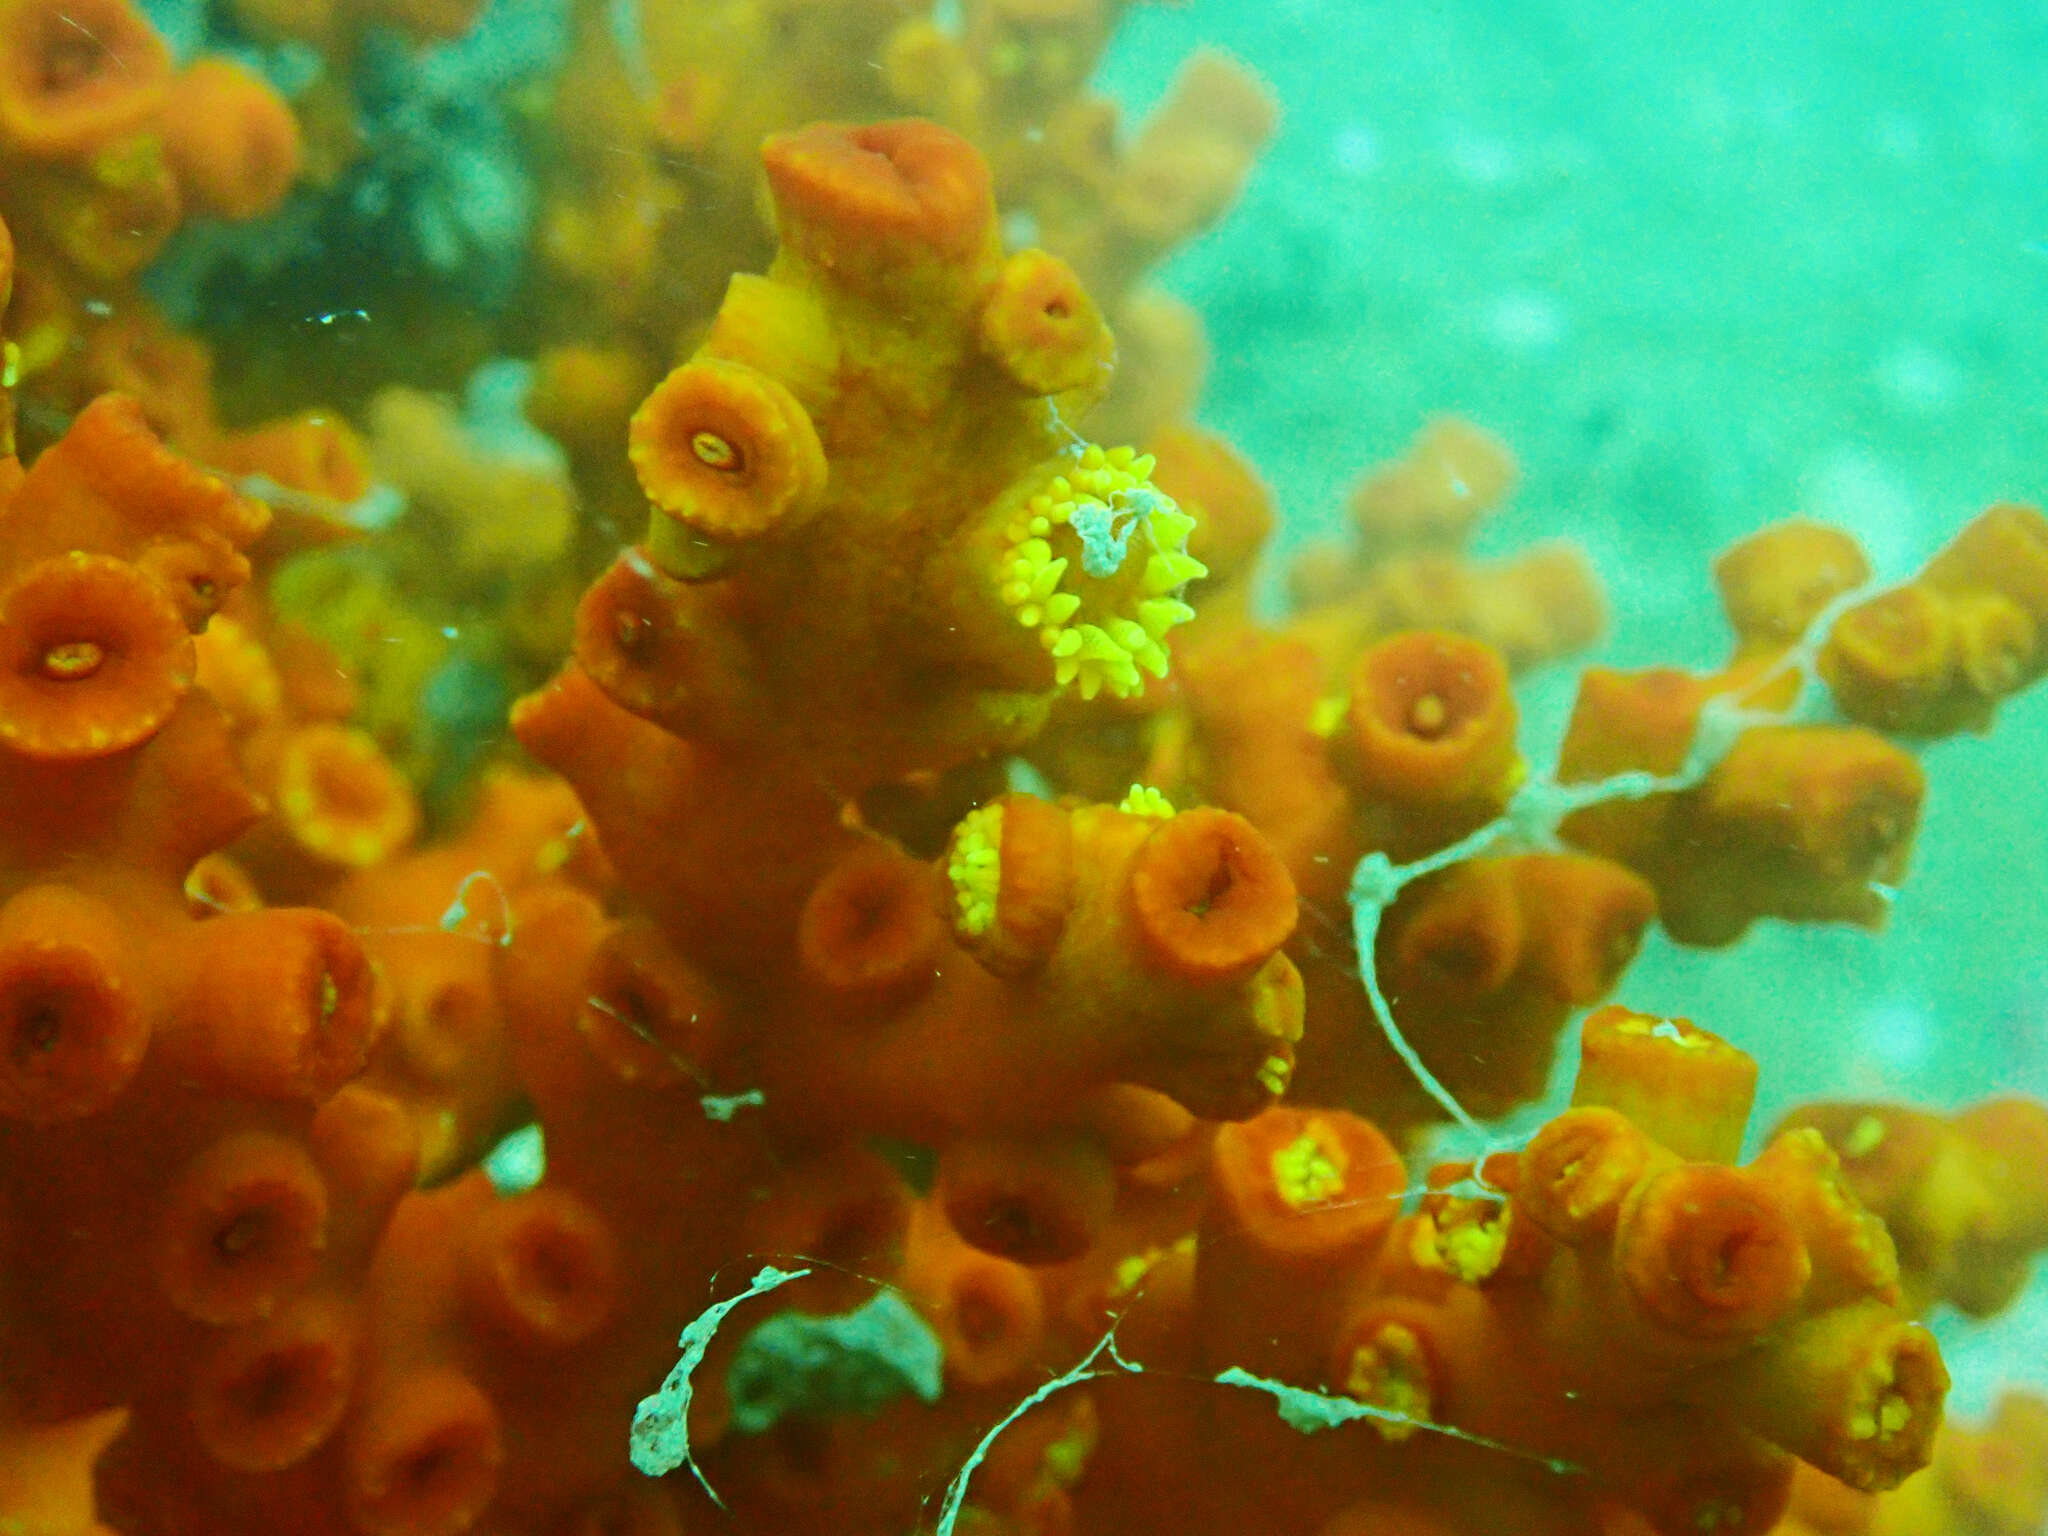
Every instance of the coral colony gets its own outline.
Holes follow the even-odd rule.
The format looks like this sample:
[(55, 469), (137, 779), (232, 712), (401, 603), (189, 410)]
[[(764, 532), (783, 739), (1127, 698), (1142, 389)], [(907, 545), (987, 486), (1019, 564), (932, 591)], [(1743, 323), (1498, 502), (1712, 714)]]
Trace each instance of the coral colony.
[[(1757, 1066), (1707, 1028), (1610, 1003), (1649, 924), (1687, 945), (1727, 945), (1760, 919), (1877, 924), (1928, 792), (1913, 743), (1974, 730), (2048, 666), (2048, 520), (2015, 504), (1985, 511), (1903, 585), (1879, 589), (1850, 537), (1807, 521), (1762, 530), (1713, 567), (1736, 645), (1720, 671), (1587, 671), (1558, 763), (1522, 759), (1510, 677), (1585, 646), (1603, 622), (1595, 577), (1565, 546), (1482, 562), (1465, 545), (1514, 479), (1506, 448), (1466, 421), (1438, 419), (1356, 492), (1351, 542), (1297, 559), (1288, 618), (1257, 617), (1249, 587), (1273, 518), (1260, 483), (1224, 442), (1189, 425), (1200, 330), (1145, 274), (1227, 206), (1272, 124), (1264, 90), (1228, 59), (1204, 55), (1134, 134), (1084, 84), (1122, 6), (1097, 0), (658, 0), (518, 8), (476, 32), (465, 0), (230, 0), (153, 25), (123, 0), (0, 0), (0, 1532), (32, 1536), (1272, 1533), (1429, 1536), (2032, 1531), (2048, 1501), (2048, 1404), (2014, 1395), (1982, 1427), (1942, 1427), (1947, 1375), (1922, 1313), (2004, 1308), (2048, 1235), (2048, 1110), (2007, 1098), (1944, 1117), (1883, 1103), (1810, 1105), (1740, 1163)], [(1480, 1123), (1539, 1098), (1567, 1021), (1585, 1017), (1570, 1108), (1513, 1143)], [(348, 303), (259, 325), (249, 294), (312, 292), (307, 264), (350, 271)], [(1411, 1170), (1417, 1139), (1446, 1126), (1463, 1160)]]

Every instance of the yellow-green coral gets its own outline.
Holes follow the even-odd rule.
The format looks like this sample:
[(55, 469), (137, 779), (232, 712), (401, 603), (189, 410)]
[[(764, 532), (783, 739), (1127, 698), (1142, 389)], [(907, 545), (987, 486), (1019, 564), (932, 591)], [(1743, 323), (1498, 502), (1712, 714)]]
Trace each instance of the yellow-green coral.
[[(1178, 595), (1188, 582), (1207, 574), (1206, 566), (1186, 552), (1195, 520), (1149, 481), (1154, 460), (1127, 447), (1104, 449), (1090, 443), (1033, 495), (1005, 531), (1007, 544), (1000, 560), (1001, 594), (1022, 625), (1034, 629), (1054, 659), (1056, 685), (1076, 687), (1085, 700), (1105, 689), (1120, 699), (1143, 691), (1143, 673), (1164, 678), (1169, 664), (1164, 637), (1195, 614)], [(1129, 557), (1134, 539), (1144, 562), (1133, 571)]]
[(1319, 1122), (1311, 1121), (1300, 1136), (1275, 1152), (1272, 1157), (1274, 1188), (1289, 1206), (1299, 1211), (1328, 1199), (1344, 1188), (1348, 1158), (1332, 1133)]
[(948, 861), (948, 875), (955, 896), (957, 930), (970, 937), (985, 933), (995, 919), (1000, 882), (1000, 850), (1004, 807), (998, 802), (978, 807), (961, 820), (953, 836)]
[(1167, 819), (1175, 814), (1175, 808), (1160, 790), (1146, 785), (1134, 783), (1117, 808), (1122, 813), (1156, 819)]

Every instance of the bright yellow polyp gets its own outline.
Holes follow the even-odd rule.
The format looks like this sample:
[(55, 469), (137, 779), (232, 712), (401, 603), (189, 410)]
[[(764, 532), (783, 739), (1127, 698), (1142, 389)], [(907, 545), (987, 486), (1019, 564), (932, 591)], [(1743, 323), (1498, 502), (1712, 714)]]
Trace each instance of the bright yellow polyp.
[(1117, 808), (1121, 813), (1163, 820), (1175, 815), (1175, 808), (1163, 793), (1156, 788), (1134, 783)]
[(1496, 1272), (1507, 1250), (1506, 1207), (1491, 1201), (1454, 1202), (1434, 1217), (1418, 1223), (1414, 1259), (1418, 1267), (1440, 1269), (1469, 1284), (1478, 1284)]
[(1323, 1202), (1343, 1191), (1348, 1160), (1339, 1142), (1318, 1121), (1311, 1121), (1300, 1136), (1273, 1154), (1272, 1169), (1275, 1189), (1282, 1201), (1291, 1208), (1299, 1211)]
[(1107, 449), (1087, 444), (1026, 503), (1006, 531), (1007, 541), (998, 565), (1001, 596), (1023, 626), (1034, 630), (1054, 661), (1055, 685), (1091, 699), (1104, 690), (1121, 699), (1141, 693), (1146, 675), (1163, 679), (1169, 666), (1165, 635), (1195, 615), (1179, 595), (1188, 582), (1207, 575), (1207, 568), (1186, 551), (1195, 520), (1149, 481), (1155, 461), (1127, 447)]
[(970, 811), (956, 827), (949, 852), (948, 875), (954, 893), (956, 929), (965, 936), (976, 937), (988, 931), (996, 916), (1000, 879), (1000, 849), (1004, 808), (998, 801)]
[(1433, 1405), (1428, 1360), (1414, 1331), (1398, 1323), (1382, 1324), (1371, 1340), (1355, 1349), (1344, 1387), (1347, 1394), (1397, 1417), (1369, 1421), (1385, 1440), (1397, 1442), (1408, 1438), (1419, 1424), (1428, 1422)]

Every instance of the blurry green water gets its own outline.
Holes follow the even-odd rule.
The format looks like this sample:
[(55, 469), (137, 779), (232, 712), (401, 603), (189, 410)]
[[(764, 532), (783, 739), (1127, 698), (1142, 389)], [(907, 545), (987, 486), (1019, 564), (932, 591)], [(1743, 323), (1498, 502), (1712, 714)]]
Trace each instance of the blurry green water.
[[(1216, 356), (1204, 415), (1253, 456), (1280, 496), (1289, 540), (1334, 529), (1345, 489), (1363, 466), (1396, 453), (1427, 413), (1461, 410), (1506, 436), (1524, 460), (1523, 494), (1485, 537), (1500, 547), (1570, 533), (1600, 565), (1616, 615), (1601, 661), (1712, 664), (1725, 642), (1706, 579), (1708, 558), (1733, 537), (1795, 511), (1853, 528), (1884, 573), (1903, 573), (1989, 501), (2048, 497), (2048, 9), (2016, 0), (1838, 8), (1811, 0), (1601, 6), (1557, 0), (1384, 4), (1347, 0), (1202, 0), (1133, 10), (1106, 73), (1113, 91), (1142, 105), (1192, 46), (1222, 45), (1264, 73), (1284, 101), (1284, 126), (1234, 218), (1176, 260), (1167, 281), (1209, 318)], [(1931, 795), (1913, 870), (1885, 933), (1765, 925), (1733, 950), (1691, 953), (1653, 940), (1621, 991), (1634, 1007), (1693, 1016), (1760, 1056), (1765, 1070), (1759, 1124), (1799, 1098), (1855, 1094), (1948, 1105), (2000, 1091), (2048, 1092), (2048, 701), (2041, 690), (2008, 708), (1995, 736), (1930, 750)], [(2048, 1384), (2048, 1285), (2029, 1310), (1977, 1335), (1950, 1328), (1962, 1409), (1981, 1403), (1994, 1374)], [(1570, 667), (1530, 685), (1530, 746), (1554, 740), (1572, 681)]]

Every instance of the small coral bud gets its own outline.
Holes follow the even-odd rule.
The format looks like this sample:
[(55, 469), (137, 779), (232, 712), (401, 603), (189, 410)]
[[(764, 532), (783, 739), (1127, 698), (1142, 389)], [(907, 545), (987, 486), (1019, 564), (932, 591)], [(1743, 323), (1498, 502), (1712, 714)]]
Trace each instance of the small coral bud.
[(206, 628), (224, 600), (248, 580), (251, 570), (249, 561), (225, 539), (209, 530), (197, 530), (191, 538), (154, 544), (139, 553), (134, 566), (154, 581), (170, 599), (187, 630), (196, 636)]
[(856, 126), (821, 124), (769, 138), (762, 152), (784, 248), (846, 279), (932, 260), (952, 263), (971, 257), (994, 239), (995, 213), (988, 168), (973, 147), (953, 132), (927, 121), (904, 120)]
[(346, 1498), (351, 1522), (366, 1536), (459, 1536), (470, 1529), (494, 1498), (505, 1453), (497, 1414), (488, 1396), (465, 1376), (446, 1368), (429, 1368), (392, 1379), (363, 1406), (350, 1425), (345, 1453)]
[(64, 760), (97, 757), (124, 750), (154, 734), (193, 683), (197, 665), (192, 640), (178, 614), (159, 587), (134, 566), (109, 556), (74, 552), (35, 563), (0, 596), (0, 741), (29, 757)]
[(653, 383), (637, 350), (567, 343), (542, 352), (537, 359), (533, 381), (523, 409), (528, 420), (565, 446), (573, 455), (617, 457), (624, 442), (624, 426)]
[(947, 1380), (962, 1387), (992, 1386), (1010, 1380), (1031, 1363), (1046, 1338), (1045, 1301), (1036, 1278), (1027, 1267), (965, 1245), (934, 1208), (925, 1207), (916, 1213), (905, 1258), (902, 1285), (942, 1341)]
[(163, 106), (172, 71), (169, 50), (145, 17), (123, 0), (14, 0), (0, 11), (0, 146), (32, 159), (81, 159), (145, 127)]
[(368, 1242), (379, 1231), (401, 1198), (415, 1187), (420, 1163), (420, 1134), (409, 1108), (396, 1098), (356, 1081), (344, 1085), (316, 1111), (309, 1133), (309, 1148), (329, 1187), (338, 1218), (336, 1240)]
[(262, 897), (252, 878), (243, 867), (227, 855), (214, 852), (199, 860), (187, 875), (183, 888), (188, 910), (194, 918), (205, 918), (231, 913), (255, 911), (263, 905)]
[(1812, 1276), (1811, 1258), (1784, 1206), (1767, 1184), (1750, 1172), (1715, 1164), (1684, 1164), (1656, 1176), (1627, 1202), (1616, 1238), (1616, 1264), (1634, 1300), (1650, 1320), (1690, 1338), (1725, 1339), (1758, 1335), (1793, 1309)]
[(1088, 389), (1099, 395), (1108, 386), (1115, 359), (1115, 342), (1094, 301), (1071, 268), (1059, 258), (1038, 250), (1023, 250), (1008, 258), (984, 301), (980, 321), (981, 346), (1013, 383), (1030, 395), (1053, 395)]
[[(1715, 693), (1714, 680), (1667, 667), (1632, 673), (1594, 667), (1582, 673), (1567, 733), (1560, 749), (1557, 779), (1568, 784), (1600, 779), (1632, 770), (1668, 774), (1681, 768), (1697, 731), (1701, 710)], [(1596, 807), (1586, 815), (1597, 818), (1603, 807)], [(1634, 809), (1625, 803), (1617, 808), (1625, 814)]]
[(1598, 1105), (1618, 1110), (1658, 1143), (1686, 1159), (1727, 1162), (1737, 1156), (1754, 1097), (1758, 1071), (1755, 1059), (1685, 1019), (1662, 1019), (1612, 1004), (1588, 1016), (1581, 1030), (1581, 1062), (1573, 1094), (1574, 1105)]
[(798, 955), (809, 976), (835, 991), (857, 993), (892, 992), (929, 983), (945, 934), (935, 907), (931, 868), (880, 842), (858, 846), (834, 866), (815, 886), (798, 921)]
[[(813, 511), (827, 476), (824, 452), (807, 412), (778, 381), (743, 364), (703, 358), (677, 369), (655, 388), (632, 418), (628, 453), (644, 492), (660, 513), (711, 539), (747, 540)], [(658, 516), (652, 552), (660, 562), (662, 518)]]
[(487, 1053), (498, 1034), (499, 1018), (487, 978), (486, 954), (471, 937), (449, 932), (380, 935), (379, 957), (392, 990), (391, 1023), (381, 1042), (421, 1084), (439, 1086), (457, 1084)]
[(1172, 974), (1198, 982), (1211, 983), (1246, 977), (1263, 965), (1292, 932), (1298, 914), (1293, 880), (1275, 850), (1249, 822), (1231, 812), (1205, 807), (1185, 812), (1159, 824), (1134, 853), (1127, 880), (1129, 911), (1153, 965)]
[(872, 1295), (875, 1276), (894, 1273), (901, 1260), (912, 1218), (910, 1193), (901, 1176), (885, 1159), (865, 1148), (841, 1145), (781, 1172), (770, 1196), (747, 1213), (740, 1242), (748, 1253), (807, 1262), (816, 1272), (784, 1293), (791, 1305), (814, 1314), (843, 1313)]
[(590, 1337), (614, 1316), (621, 1294), (621, 1261), (614, 1235), (602, 1216), (572, 1192), (545, 1186), (489, 1205), (464, 1238), (464, 1273), (467, 1297), (487, 1323), (523, 1347), (560, 1350)]
[[(622, 707), (656, 720), (697, 719), (723, 683), (732, 679), (741, 656), (725, 628), (690, 622), (691, 610), (678, 598), (678, 583), (633, 551), (615, 562), (585, 593), (576, 613), (576, 655), (591, 680)], [(722, 558), (728, 547), (715, 547)]]
[(218, 1462), (240, 1473), (270, 1473), (298, 1464), (327, 1440), (340, 1422), (355, 1375), (358, 1330), (348, 1309), (332, 1297), (300, 1297), (255, 1327), (222, 1334), (195, 1368), (189, 1399), (193, 1432), (202, 1447)]
[(969, 1245), (1032, 1267), (1075, 1260), (1095, 1246), (1107, 1229), (1115, 1199), (1115, 1185), (1108, 1159), (1098, 1148), (1081, 1141), (1027, 1143), (1007, 1140), (971, 1138), (948, 1146), (941, 1155), (936, 1192), (949, 1221)]
[(1212, 582), (1222, 583), (1251, 570), (1276, 524), (1272, 492), (1258, 477), (1252, 466), (1221, 436), (1183, 423), (1162, 429), (1146, 446), (1148, 454), (1156, 458), (1154, 481), (1198, 520), (1189, 540), (1189, 553), (1209, 568)]
[(2040, 625), (2008, 597), (1995, 593), (1972, 593), (1953, 596), (1950, 606), (1954, 621), (1959, 665), (1970, 687), (1985, 700), (1996, 700), (2018, 688), (2039, 666)]
[(1505, 796), (1520, 771), (1515, 742), (1517, 715), (1504, 663), (1491, 647), (1465, 636), (1415, 630), (1380, 641), (1362, 656), (1352, 672), (1350, 716), (1357, 776), (1364, 792), (1399, 803), (1441, 805)]
[(367, 447), (347, 421), (325, 412), (311, 411), (263, 425), (230, 437), (208, 456), (210, 461), (229, 473), (259, 475), (290, 490), (338, 503), (354, 503), (369, 492), (372, 482)]
[(81, 1118), (105, 1109), (130, 1082), (150, 1040), (149, 1024), (121, 963), (127, 947), (117, 915), (105, 904), (63, 886), (47, 885), (23, 889), (0, 908), (0, 1116), (41, 1124)]
[(191, 1162), (174, 1181), (157, 1222), (155, 1273), (170, 1303), (185, 1315), (216, 1326), (249, 1323), (269, 1315), (283, 1298), (302, 1287), (312, 1275), (326, 1241), (328, 1190), (304, 1147), (267, 1133), (243, 1132), (215, 1143)]
[(302, 155), (299, 125), (290, 107), (269, 83), (234, 60), (206, 56), (189, 65), (173, 83), (163, 121), (166, 153), (188, 200), (200, 210), (230, 220), (252, 219), (275, 210), (298, 176)]
[(703, 347), (702, 356), (737, 362), (783, 381), (798, 398), (815, 402), (830, 399), (837, 386), (839, 343), (825, 309), (813, 291), (752, 273), (734, 274)]
[(1114, 1084), (1095, 1094), (1084, 1108), (1083, 1121), (1089, 1131), (1103, 1146), (1120, 1171), (1186, 1146), (1198, 1125), (1191, 1113), (1167, 1095), (1132, 1084)]
[(1817, 1129), (1782, 1130), (1750, 1165), (1751, 1172), (1767, 1180), (1784, 1200), (1810, 1252), (1818, 1279), (1808, 1302), (1809, 1312), (1838, 1301), (1847, 1294), (1878, 1296), (1891, 1303), (1899, 1298), (1900, 1270), (1896, 1246), (1882, 1219), (1857, 1200), (1842, 1175), (1840, 1158)]
[(1724, 611), (1732, 628), (1743, 641), (1789, 644), (1799, 641), (1829, 602), (1870, 580), (1870, 566), (1858, 542), (1842, 529), (1795, 518), (1769, 527), (1736, 542), (1714, 560), (1713, 572)]
[(1512, 871), (1523, 910), (1529, 917), (1531, 958), (1550, 991), (1573, 1008), (1595, 1003), (1610, 992), (1638, 951), (1644, 932), (1657, 912), (1654, 888), (1621, 864), (1589, 855), (1530, 855), (1514, 861)]

